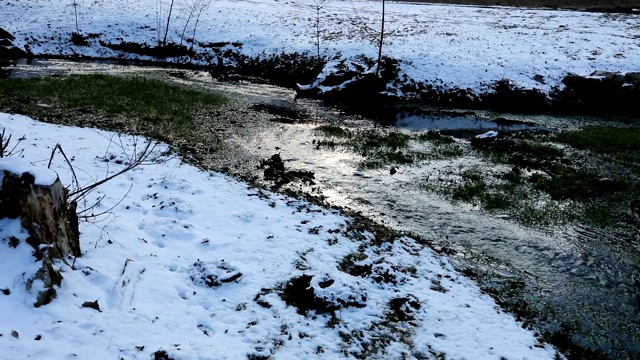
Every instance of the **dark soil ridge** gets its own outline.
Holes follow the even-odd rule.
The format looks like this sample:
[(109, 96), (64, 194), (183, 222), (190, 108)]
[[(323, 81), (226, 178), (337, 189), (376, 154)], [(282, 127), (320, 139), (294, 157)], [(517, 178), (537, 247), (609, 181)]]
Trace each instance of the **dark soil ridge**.
[[(73, 33), (67, 41), (78, 46), (104, 47), (121, 52), (118, 58), (96, 58), (80, 56), (71, 57), (52, 54), (39, 54), (38, 58), (59, 58), (83, 61), (101, 61), (148, 66), (202, 70), (209, 71), (211, 76), (221, 81), (247, 81), (275, 85), (295, 89), (299, 97), (322, 99), (327, 105), (337, 106), (350, 112), (363, 115), (384, 124), (394, 122), (397, 112), (394, 103), (403, 102), (449, 108), (490, 110), (504, 112), (531, 113), (590, 114), (633, 116), (640, 116), (640, 108), (636, 106), (640, 101), (640, 72), (624, 74), (600, 71), (596, 71), (586, 76), (567, 74), (563, 80), (563, 88), (557, 87), (548, 93), (536, 88), (530, 89), (519, 87), (507, 79), (498, 80), (486, 85), (491, 91), (477, 93), (470, 89), (437, 85), (437, 79), (418, 81), (399, 77), (400, 61), (386, 57), (381, 64), (380, 77), (365, 73), (365, 68), (343, 72), (335, 71), (309, 89), (302, 90), (298, 84), (309, 84), (315, 81), (327, 63), (328, 58), (319, 58), (308, 53), (293, 53), (263, 54), (252, 57), (241, 53), (242, 44), (225, 42), (198, 44), (208, 50), (202, 53), (196, 53), (192, 46), (172, 43), (154, 46), (132, 42), (108, 43), (100, 39), (100, 34), (83, 34)], [(8, 66), (10, 62), (20, 58), (35, 59), (32, 53), (13, 47), (14, 36), (0, 28), (0, 68)], [(389, 87), (398, 88), (405, 94), (401, 97), (382, 94)], [(375, 61), (361, 56), (362, 65), (374, 66)], [(155, 60), (130, 59), (130, 55), (148, 56)], [(319, 90), (320, 86), (334, 86), (334, 90), (324, 92)], [(192, 61), (205, 62), (210, 65), (195, 65)], [(335, 85), (348, 83), (340, 88)]]
[(640, 1), (630, 0), (541, 0), (443, 0), (407, 0), (411, 2), (425, 3), (444, 4), (466, 5), (475, 6), (484, 6), (488, 7), (495, 6), (520, 7), (558, 9), (577, 11), (615, 13), (626, 13), (630, 14), (639, 13)]

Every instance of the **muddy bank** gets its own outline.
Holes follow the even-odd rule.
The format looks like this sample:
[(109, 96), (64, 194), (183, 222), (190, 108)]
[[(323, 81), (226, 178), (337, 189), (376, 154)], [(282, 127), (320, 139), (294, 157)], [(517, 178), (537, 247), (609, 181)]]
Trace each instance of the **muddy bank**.
[(638, 13), (638, 9), (640, 5), (637, 1), (631, 0), (590, 0), (586, 1), (582, 0), (511, 0), (507, 2), (499, 0), (440, 0), (436, 1), (424, 0), (409, 0), (415, 2), (457, 4), (464, 5), (489, 6), (504, 6), (527, 7), (537, 7), (557, 9), (565, 9), (581, 11), (603, 12), (612, 13), (622, 13), (631, 14)]
[[(593, 70), (589, 75), (566, 74), (561, 85), (546, 91), (520, 87), (507, 78), (481, 85), (482, 91), (442, 84), (437, 79), (429, 80), (411, 79), (401, 73), (402, 62), (391, 57), (383, 57), (380, 64), (365, 56), (338, 61), (305, 53), (283, 53), (248, 56), (243, 51), (241, 42), (198, 43), (197, 52), (192, 44), (171, 43), (153, 45), (122, 40), (116, 42), (103, 40), (100, 33), (74, 33), (65, 41), (70, 45), (95, 49), (103, 48), (119, 52), (116, 58), (93, 58), (80, 55), (74, 56), (72, 60), (103, 61), (126, 65), (166, 66), (209, 71), (212, 77), (224, 81), (245, 81), (281, 86), (296, 90), (297, 96), (323, 100), (326, 105), (337, 106), (344, 110), (386, 123), (396, 116), (399, 103), (462, 109), (476, 109), (522, 113), (590, 114), (640, 116), (640, 110), (636, 105), (640, 100), (640, 72), (619, 73)], [(13, 45), (14, 36), (0, 28), (0, 68), (6, 68), (17, 59), (25, 58), (32, 62), (34, 58), (27, 44), (23, 50)], [(547, 83), (543, 75), (535, 75), (534, 80), (543, 85)], [(61, 58), (55, 54), (38, 54), (40, 58)]]
[[(632, 72), (624, 74), (601, 71), (595, 71), (587, 76), (568, 74), (563, 79), (563, 88), (555, 87), (548, 93), (536, 88), (531, 89), (519, 87), (506, 78), (484, 86), (492, 90), (478, 94), (471, 89), (451, 88), (433, 83), (398, 79), (398, 61), (388, 58), (383, 61), (380, 76), (360, 73), (352, 70), (331, 72), (307, 86), (296, 86), (298, 96), (320, 99), (329, 105), (338, 106), (353, 112), (361, 114), (384, 123), (392, 123), (392, 119), (399, 111), (398, 103), (437, 106), (444, 108), (487, 110), (517, 113), (551, 113), (567, 115), (589, 114), (635, 116), (640, 115), (640, 110), (636, 105), (640, 100), (640, 73)], [(397, 88), (401, 90), (402, 96), (389, 95), (389, 88)], [(544, 77), (539, 76), (538, 82), (544, 83)]]

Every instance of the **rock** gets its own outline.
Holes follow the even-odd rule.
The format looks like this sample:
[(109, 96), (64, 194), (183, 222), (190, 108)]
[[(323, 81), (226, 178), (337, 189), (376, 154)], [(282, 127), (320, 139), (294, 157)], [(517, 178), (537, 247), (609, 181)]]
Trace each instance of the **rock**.
[(299, 180), (309, 185), (315, 185), (315, 173), (311, 171), (301, 170), (294, 170), (286, 171), (284, 164), (284, 162), (279, 154), (273, 154), (270, 158), (262, 160), (258, 166), (258, 169), (264, 169), (263, 174), (265, 180), (274, 182), (276, 188), (294, 181)]
[(640, 87), (640, 72), (633, 72), (629, 73), (626, 73), (624, 77), (624, 81), (628, 84), (629, 84), (633, 85), (636, 89)]
[(54, 286), (61, 286), (62, 276), (59, 270), (54, 267), (51, 253), (45, 252), (43, 255), (43, 265), (33, 277), (27, 281), (26, 287), (28, 291), (32, 291), (34, 283), (37, 280), (42, 281), (44, 285), (43, 289), (39, 291), (33, 307), (39, 307), (49, 303), (56, 298), (57, 294)]
[(299, 277), (293, 278), (285, 285), (281, 295), (282, 299), (289, 305), (297, 308), (299, 314), (305, 315), (310, 309), (318, 313), (332, 313), (344, 307), (354, 307), (361, 308), (365, 307), (367, 298), (366, 291), (356, 279), (348, 277), (342, 278), (332, 278), (327, 275), (305, 275)]
[(410, 294), (406, 296), (394, 298), (389, 301), (389, 306), (390, 310), (393, 315), (392, 319), (400, 321), (405, 321), (414, 319), (414, 314), (415, 310), (420, 310), (421, 304), (418, 298)]
[(15, 40), (15, 37), (11, 34), (5, 30), (1, 28), (0, 29), (0, 39)]
[(513, 83), (509, 80), (499, 80), (492, 84), (493, 92), (481, 95), (481, 100), (484, 107), (504, 111), (527, 112), (536, 112), (545, 111), (550, 108), (551, 103), (546, 94), (538, 89), (530, 89), (522, 88)]
[(498, 131), (489, 131), (482, 134), (477, 135), (476, 134), (475, 139), (487, 139), (494, 138), (498, 137), (499, 133)]
[(93, 301), (85, 301), (82, 305), (83, 308), (89, 308), (99, 311), (97, 312), (101, 312), (101, 310), (97, 300)]

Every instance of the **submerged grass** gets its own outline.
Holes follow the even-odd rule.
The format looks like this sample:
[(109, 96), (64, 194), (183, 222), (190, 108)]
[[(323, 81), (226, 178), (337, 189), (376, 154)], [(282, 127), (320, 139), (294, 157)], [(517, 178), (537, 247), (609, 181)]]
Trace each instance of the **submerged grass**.
[(479, 166), (464, 170), (459, 174), (461, 179), (453, 183), (426, 182), (424, 189), (442, 194), (454, 202), (461, 202), (471, 204), (490, 212), (505, 215), (520, 224), (544, 230), (551, 226), (561, 225), (573, 220), (583, 217), (583, 209), (579, 207), (569, 206), (570, 202), (551, 199), (547, 194), (532, 187), (529, 181), (529, 177), (516, 168), (508, 171), (488, 171)]
[(333, 137), (344, 138), (349, 136), (350, 132), (338, 126), (332, 125), (323, 125), (316, 127), (314, 130), (315, 132), (320, 133), (327, 137)]
[[(463, 169), (458, 172), (459, 180), (449, 183), (427, 182), (424, 188), (444, 195), (453, 201), (470, 203), (491, 212), (506, 214), (519, 223), (540, 228), (566, 224), (574, 221), (602, 228), (619, 228), (627, 222), (632, 227), (639, 226), (629, 202), (640, 197), (640, 128), (586, 127), (580, 130), (550, 135), (537, 135), (515, 134), (484, 142), (471, 142), (478, 154), (490, 162), (486, 166)], [(499, 165), (506, 170), (500, 170), (495, 165)]]
[[(453, 158), (463, 155), (463, 150), (452, 137), (441, 135), (437, 132), (430, 131), (426, 133), (411, 135), (396, 131), (391, 131), (379, 129), (355, 130), (347, 129), (333, 125), (322, 125), (315, 128), (315, 132), (324, 138), (315, 142), (318, 148), (333, 149), (344, 149), (365, 157), (360, 163), (360, 169), (377, 169), (392, 165), (409, 165), (427, 159)], [(417, 150), (412, 146), (412, 142), (417, 143), (429, 142), (434, 145), (429, 151)]]

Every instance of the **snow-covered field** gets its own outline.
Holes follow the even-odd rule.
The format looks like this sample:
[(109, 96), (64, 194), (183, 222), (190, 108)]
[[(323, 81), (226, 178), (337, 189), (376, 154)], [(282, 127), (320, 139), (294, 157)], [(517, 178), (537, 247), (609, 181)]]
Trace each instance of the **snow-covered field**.
[[(373, 277), (355, 277), (339, 270), (338, 263), (347, 255), (358, 251), (359, 243), (345, 235), (349, 220), (338, 213), (280, 195), (259, 190), (217, 173), (202, 171), (162, 152), (168, 146), (158, 145), (151, 165), (143, 166), (109, 182), (88, 196), (83, 208), (101, 198), (95, 213), (113, 208), (108, 214), (80, 224), (82, 257), (70, 261), (75, 269), (59, 262), (64, 278), (55, 301), (36, 309), (32, 306), (35, 294), (25, 290), (25, 282), (39, 268), (18, 220), (0, 219), (0, 339), (0, 359), (148, 359), (157, 351), (164, 351), (174, 359), (220, 359), (267, 358), (280, 359), (364, 357), (394, 359), (445, 354), (447, 359), (553, 359), (555, 349), (538, 343), (535, 334), (504, 312), (471, 281), (454, 271), (448, 261), (407, 237), (367, 248), (368, 261), (373, 264), (372, 272), (394, 281), (375, 281)], [(121, 169), (136, 143), (140, 146), (143, 140), (92, 129), (66, 127), (40, 123), (24, 116), (0, 113), (0, 124), (16, 139), (25, 134), (15, 156), (23, 156), (36, 166), (28, 170), (43, 180), (51, 150), (59, 140), (71, 160), (82, 186)], [(306, 315), (281, 299), (284, 284), (304, 274), (312, 277), (310, 284), (319, 298), (338, 307), (334, 317), (309, 311)], [(72, 184), (69, 168), (58, 155), (52, 166), (65, 184)], [(82, 306), (84, 302), (97, 300), (101, 311)], [(11, 235), (21, 240), (16, 248), (8, 246)], [(0, 160), (0, 168), (15, 166), (15, 161)]]
[[(640, 14), (614, 14), (499, 7), (481, 7), (388, 2), (386, 9), (387, 40), (384, 46), (384, 54), (401, 61), (401, 72), (412, 79), (446, 87), (469, 88), (478, 94), (486, 89), (488, 83), (508, 78), (523, 87), (534, 87), (547, 91), (559, 84), (568, 72), (586, 76), (597, 70), (624, 72), (640, 71)], [(251, 55), (298, 51), (315, 54), (315, 2), (311, 0), (217, 0), (202, 14), (195, 39), (205, 42), (241, 42), (240, 52)], [(97, 39), (90, 40), (92, 47), (73, 46), (69, 41), (72, 33), (76, 31), (73, 2), (69, 0), (2, 0), (0, 4), (0, 26), (17, 36), (17, 46), (29, 45), (34, 54), (79, 55), (102, 57), (119, 57), (119, 52), (97, 45)], [(85, 34), (98, 33), (101, 40), (111, 43), (130, 41), (155, 45), (164, 35), (157, 25), (159, 18), (165, 21), (169, 7), (167, 0), (160, 9), (158, 0), (77, 0), (78, 27)], [(323, 55), (350, 59), (360, 54), (373, 58), (378, 55), (363, 24), (367, 24), (375, 33), (380, 24), (380, 3), (376, 1), (354, 0), (332, 0), (325, 3), (320, 12), (321, 51)], [(188, 17), (187, 0), (176, 0), (168, 35), (169, 40), (179, 42)]]

